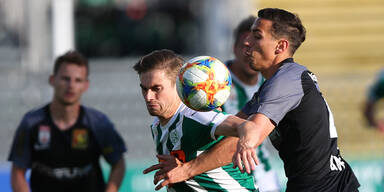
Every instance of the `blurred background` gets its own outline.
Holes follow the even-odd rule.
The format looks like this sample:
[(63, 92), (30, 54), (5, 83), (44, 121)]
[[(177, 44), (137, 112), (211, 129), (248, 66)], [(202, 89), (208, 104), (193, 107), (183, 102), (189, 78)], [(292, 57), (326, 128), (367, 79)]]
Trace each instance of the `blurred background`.
[[(305, 65), (317, 75), (321, 89), (333, 112), (339, 138), (338, 142), (343, 156), (350, 163), (362, 185), (360, 192), (383, 191), (384, 134), (374, 129), (368, 127), (362, 115), (362, 110), (367, 90), (384, 64), (384, 0), (327, 0), (317, 1), (295, 0), (288, 1), (262, 0), (113, 0), (0, 0), (0, 142), (0, 191), (10, 191), (9, 176), (10, 164), (7, 160), (13, 136), (23, 114), (27, 111), (49, 102), (52, 96), (52, 91), (48, 84), (48, 77), (52, 70), (54, 58), (70, 49), (77, 49), (90, 59), (90, 72), (91, 87), (83, 98), (83, 103), (100, 110), (109, 115), (128, 146), (127, 161), (127, 172), (121, 191), (153, 191), (152, 175), (141, 175), (142, 170), (155, 162), (155, 152), (149, 126), (152, 121), (146, 110), (139, 88), (138, 77), (131, 67), (140, 57), (156, 49), (168, 48), (188, 58), (200, 55), (208, 55), (216, 57), (223, 61), (232, 58), (232, 31), (239, 21), (251, 14), (257, 14), (258, 8), (275, 7), (286, 9), (299, 15), (307, 29), (307, 39), (296, 54), (295, 59), (298, 63)], [(281, 162), (274, 153), (274, 166), (280, 175), (282, 186), (286, 181)], [(378, 117), (384, 118), (384, 105), (381, 101), (378, 108)], [(104, 172), (108, 173), (109, 167), (103, 162)]]

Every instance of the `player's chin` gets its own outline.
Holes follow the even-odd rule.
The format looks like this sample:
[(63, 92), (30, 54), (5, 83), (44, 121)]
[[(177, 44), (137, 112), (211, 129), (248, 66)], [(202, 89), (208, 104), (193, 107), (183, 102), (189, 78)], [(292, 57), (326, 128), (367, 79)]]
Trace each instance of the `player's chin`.
[(67, 106), (77, 104), (79, 101), (79, 99), (75, 98), (63, 98), (59, 99), (60, 103)]
[(158, 116), (160, 114), (158, 110), (151, 108), (147, 107), (148, 113), (152, 116)]

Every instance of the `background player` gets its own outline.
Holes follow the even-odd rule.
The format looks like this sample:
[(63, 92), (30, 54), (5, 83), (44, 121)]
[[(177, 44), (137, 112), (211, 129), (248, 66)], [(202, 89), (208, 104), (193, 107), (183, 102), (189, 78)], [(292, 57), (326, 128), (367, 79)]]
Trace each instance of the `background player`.
[[(260, 72), (253, 70), (250, 66), (248, 61), (243, 52), (245, 39), (250, 33), (250, 29), (256, 18), (257, 17), (251, 15), (241, 21), (234, 31), (234, 40), (233, 50), (235, 58), (226, 62), (226, 64), (231, 73), (232, 83), (231, 93), (228, 99), (222, 107), (223, 111), (232, 114), (237, 114), (252, 97), (254, 93), (256, 93), (264, 81), (264, 79)], [(280, 191), (280, 184), (277, 175), (271, 167), (269, 152), (264, 144), (261, 144), (257, 149), (257, 154), (260, 163), (253, 172), (256, 183), (259, 187), (260, 192)], [(264, 143), (266, 143), (266, 139)]]
[[(151, 127), (153, 138), (155, 142), (156, 148), (158, 154), (170, 154), (176, 157), (182, 162), (190, 161), (207, 149), (214, 145), (224, 137), (221, 137), (217, 139), (211, 134), (212, 128), (217, 126), (229, 116), (219, 112), (197, 112), (185, 106), (181, 101), (176, 90), (176, 78), (179, 70), (183, 63), (183, 59), (176, 55), (171, 50), (157, 50), (143, 57), (133, 68), (138, 72), (140, 80), (140, 85), (147, 109), (151, 116), (156, 116)], [(233, 168), (233, 165), (230, 164), (198, 175), (189, 180), (174, 184), (168, 189), (182, 192), (187, 191), (257, 191), (252, 176)], [(231, 151), (222, 151), (224, 155), (228, 156), (228, 160), (233, 154), (234, 150), (230, 147)], [(150, 172), (147, 169), (145, 173)], [(162, 188), (158, 186), (156, 189)]]
[[(56, 59), (53, 72), (48, 81), (54, 90), (53, 98), (50, 103), (42, 107), (28, 112), (23, 118), (16, 132), (9, 158), (12, 162), (11, 181), (13, 191), (30, 191), (25, 176), (26, 170), (31, 168), (30, 189), (39, 192), (50, 191), (79, 191), (83, 192), (110, 191), (117, 191), (119, 187), (125, 172), (125, 166), (123, 154), (126, 150), (125, 144), (108, 118), (99, 111), (80, 105), (80, 98), (89, 86), (88, 76), (89, 72), (88, 61), (79, 53), (75, 51), (70, 51)], [(105, 185), (99, 163), (100, 155), (103, 155), (112, 168), (107, 185)]]
[(384, 120), (378, 120), (375, 116), (376, 112), (376, 108), (375, 108), (379, 100), (380, 101), (384, 96), (384, 68), (378, 75), (375, 81), (368, 91), (367, 98), (364, 108), (364, 116), (367, 121), (367, 122), (370, 127), (374, 127), (384, 133)]

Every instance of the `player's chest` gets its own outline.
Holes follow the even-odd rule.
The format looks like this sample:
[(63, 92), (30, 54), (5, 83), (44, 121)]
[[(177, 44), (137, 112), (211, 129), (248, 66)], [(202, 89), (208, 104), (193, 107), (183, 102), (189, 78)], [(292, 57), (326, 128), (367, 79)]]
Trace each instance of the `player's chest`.
[(76, 125), (67, 130), (62, 131), (53, 125), (48, 123), (44, 123), (37, 126), (34, 130), (32, 135), (31, 144), (33, 155), (40, 158), (55, 159), (80, 158), (88, 159), (93, 154), (97, 152), (96, 145), (94, 138), (90, 129), (84, 126), (80, 125)]

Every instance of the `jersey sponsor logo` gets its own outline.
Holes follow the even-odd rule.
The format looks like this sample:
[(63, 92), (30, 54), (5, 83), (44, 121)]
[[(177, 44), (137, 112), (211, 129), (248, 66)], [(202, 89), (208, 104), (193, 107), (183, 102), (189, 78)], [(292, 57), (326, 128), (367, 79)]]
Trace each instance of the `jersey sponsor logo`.
[(341, 171), (345, 169), (345, 162), (340, 158), (342, 157), (336, 157), (338, 156), (331, 155), (330, 160), (330, 167), (331, 171)]
[(314, 73), (310, 72), (308, 72), (308, 74), (315, 83), (317, 84), (318, 81), (317, 78)]
[(34, 146), (35, 150), (43, 150), (49, 148), (50, 141), (51, 137), (51, 134), (50, 127), (46, 125), (40, 125), (38, 130), (38, 141)]
[(72, 133), (72, 148), (77, 149), (86, 149), (88, 146), (88, 131), (85, 129), (74, 129)]
[(74, 167), (68, 168), (70, 167), (55, 168), (51, 168), (43, 164), (36, 162), (34, 164), (33, 162), (32, 168), (33, 170), (38, 171), (46, 175), (60, 180), (65, 179), (73, 179), (81, 177), (88, 175), (91, 171), (93, 166), (91, 165), (93, 164), (89, 164), (83, 167)]

